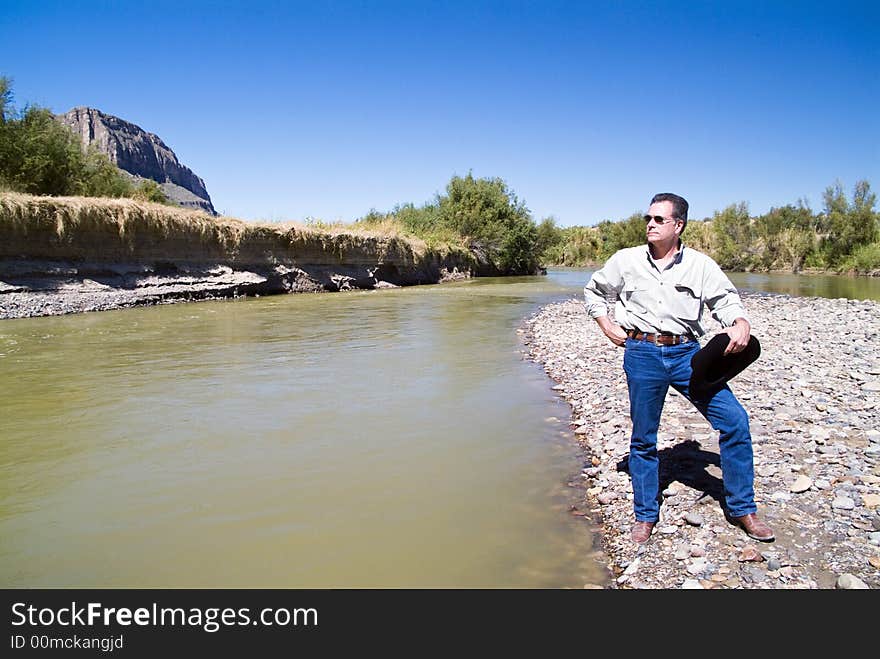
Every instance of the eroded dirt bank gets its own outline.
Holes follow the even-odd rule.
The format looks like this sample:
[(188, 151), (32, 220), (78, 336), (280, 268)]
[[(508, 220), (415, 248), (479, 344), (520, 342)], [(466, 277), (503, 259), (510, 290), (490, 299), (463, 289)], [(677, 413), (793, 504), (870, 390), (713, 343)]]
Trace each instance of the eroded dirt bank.
[(0, 196), (0, 318), (49, 315), (210, 298), (377, 288), (433, 283), (478, 275), (495, 274), (492, 266), (467, 250), (452, 248), (431, 249), (422, 241), (393, 235), (318, 230), (294, 224), (256, 224), (132, 200), (41, 197), (4, 192)]

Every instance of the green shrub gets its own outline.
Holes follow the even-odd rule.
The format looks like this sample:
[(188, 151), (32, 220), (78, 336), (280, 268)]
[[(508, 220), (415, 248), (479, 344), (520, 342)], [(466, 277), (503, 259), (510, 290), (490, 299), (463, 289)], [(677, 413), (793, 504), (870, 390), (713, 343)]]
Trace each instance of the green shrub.
[(816, 248), (815, 229), (817, 225), (816, 217), (804, 203), (800, 202), (798, 206), (788, 205), (778, 208), (772, 208), (767, 214), (754, 218), (753, 229), (755, 244), (757, 248), (753, 265), (762, 269), (789, 269), (794, 272), (800, 271), (810, 253)]
[(156, 181), (149, 179), (144, 179), (135, 189), (131, 196), (133, 199), (158, 203), (176, 205), (169, 201), (168, 197), (164, 192), (161, 187)]
[(880, 272), (880, 242), (877, 242), (860, 246), (840, 264), (839, 269), (842, 272), (854, 272), (860, 274), (872, 274)]
[(823, 238), (821, 247), (829, 263), (833, 266), (843, 266), (848, 256), (853, 255), (860, 246), (868, 245), (877, 240), (880, 216), (873, 210), (876, 202), (876, 195), (871, 192), (869, 183), (865, 180), (859, 180), (854, 187), (852, 201), (847, 200), (840, 181), (828, 187), (824, 193), (825, 210), (821, 225), (828, 230)]
[(446, 194), (437, 196), (435, 200), (420, 207), (409, 203), (396, 206), (389, 213), (381, 213), (373, 209), (355, 223), (373, 227), (391, 222), (400, 227), (400, 231), (424, 240), (429, 246), (457, 245), (470, 250), (502, 274), (532, 274), (537, 272), (541, 247), (538, 236), (543, 235), (546, 240), (553, 228), (545, 224), (544, 233), (540, 234), (528, 210), (509, 189), (503, 179), (478, 179), (469, 174), (465, 177), (453, 176), (446, 188)]
[(620, 249), (645, 244), (646, 238), (645, 225), (642, 214), (636, 213), (628, 218), (618, 222), (606, 220), (597, 225), (600, 243), (598, 258), (604, 260), (608, 258)]
[(753, 262), (751, 258), (753, 254), (751, 222), (745, 201), (728, 206), (723, 210), (714, 214), (711, 226), (714, 249), (714, 258), (723, 269), (736, 270), (746, 270)]
[(542, 262), (549, 263), (555, 263), (556, 254), (562, 252), (556, 248), (560, 248), (564, 240), (564, 235), (562, 230), (556, 224), (555, 218), (551, 216), (541, 220), (537, 227), (536, 238), (536, 251), (540, 256)]
[(446, 194), (438, 198), (437, 220), (440, 226), (450, 229), (462, 237), (467, 246), (482, 254), (503, 274), (531, 274), (536, 271), (538, 262), (536, 227), (527, 208), (500, 178), (475, 178), (469, 173), (466, 177), (453, 176), (446, 188)]
[(689, 247), (705, 253), (710, 253), (712, 250), (712, 236), (711, 223), (704, 220), (689, 220), (682, 236), (683, 242)]

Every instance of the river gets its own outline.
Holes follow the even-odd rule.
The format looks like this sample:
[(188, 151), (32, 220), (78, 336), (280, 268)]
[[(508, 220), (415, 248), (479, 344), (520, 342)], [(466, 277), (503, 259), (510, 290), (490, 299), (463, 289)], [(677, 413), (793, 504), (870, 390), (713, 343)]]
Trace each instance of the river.
[[(0, 322), (0, 585), (7, 587), (492, 587), (580, 587), (606, 580), (595, 527), (568, 512), (583, 494), (574, 486), (585, 463), (568, 429), (568, 408), (555, 397), (541, 368), (523, 359), (518, 323), (544, 303), (579, 295), (590, 271), (559, 268), (545, 277), (486, 279), (394, 290), (205, 302)], [(791, 293), (791, 275), (732, 275), (743, 289), (769, 290), (780, 276), (780, 292)], [(850, 295), (835, 289), (828, 295), (880, 299), (877, 287)]]

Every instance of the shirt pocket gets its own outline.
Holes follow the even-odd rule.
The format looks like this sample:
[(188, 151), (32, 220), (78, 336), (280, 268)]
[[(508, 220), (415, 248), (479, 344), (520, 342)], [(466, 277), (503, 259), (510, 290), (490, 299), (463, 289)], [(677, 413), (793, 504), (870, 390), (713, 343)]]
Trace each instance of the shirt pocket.
[(627, 306), (635, 310), (643, 312), (648, 310), (655, 306), (656, 300), (656, 284), (647, 279), (636, 279), (627, 283), (622, 291), (621, 295)]
[(702, 301), (696, 292), (688, 286), (681, 284), (675, 284), (676, 294), (669, 303), (670, 310), (675, 317), (684, 320), (697, 322), (701, 315), (701, 311)]

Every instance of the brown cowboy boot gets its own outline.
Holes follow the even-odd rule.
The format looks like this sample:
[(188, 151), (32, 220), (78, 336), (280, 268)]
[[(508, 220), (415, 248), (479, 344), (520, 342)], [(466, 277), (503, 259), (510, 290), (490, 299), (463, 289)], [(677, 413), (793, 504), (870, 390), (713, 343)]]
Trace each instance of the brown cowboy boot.
[(759, 519), (755, 513), (753, 513), (739, 517), (732, 517), (733, 521), (743, 529), (750, 538), (764, 542), (770, 542), (774, 540), (775, 536), (773, 531), (766, 523)]
[(645, 543), (649, 540), (655, 524), (655, 522), (636, 521), (631, 532), (631, 538), (634, 543), (639, 544)]

